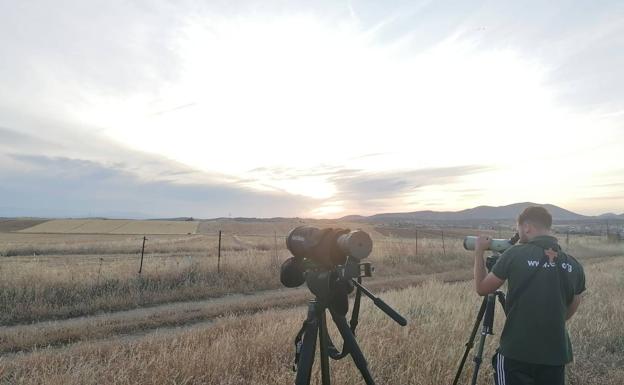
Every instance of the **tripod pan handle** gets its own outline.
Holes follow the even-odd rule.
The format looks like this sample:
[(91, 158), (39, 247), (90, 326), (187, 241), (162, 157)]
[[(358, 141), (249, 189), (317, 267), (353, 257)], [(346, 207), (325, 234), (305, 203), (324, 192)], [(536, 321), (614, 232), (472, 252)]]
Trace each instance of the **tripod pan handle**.
[(390, 317), (396, 322), (402, 326), (406, 326), (407, 322), (405, 318), (404, 318), (392, 308), (381, 299), (377, 297), (376, 296), (373, 300), (374, 304), (386, 314)]

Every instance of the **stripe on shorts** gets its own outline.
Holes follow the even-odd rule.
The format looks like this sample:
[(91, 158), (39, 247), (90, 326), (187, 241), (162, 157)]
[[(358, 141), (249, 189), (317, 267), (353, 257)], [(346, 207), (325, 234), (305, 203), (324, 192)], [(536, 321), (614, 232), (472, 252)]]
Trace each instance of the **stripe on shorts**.
[(497, 369), (498, 381), (498, 385), (505, 385), (504, 361), (504, 356), (498, 352)]

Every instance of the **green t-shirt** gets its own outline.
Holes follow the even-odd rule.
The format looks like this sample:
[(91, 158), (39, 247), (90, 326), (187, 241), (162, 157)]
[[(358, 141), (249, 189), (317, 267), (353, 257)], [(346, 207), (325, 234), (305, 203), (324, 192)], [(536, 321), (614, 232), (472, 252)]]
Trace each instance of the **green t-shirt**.
[[(545, 249), (560, 250), (556, 238), (549, 236), (539, 236), (526, 243), (513, 246), (504, 252), (492, 269), (493, 274), (501, 279), (508, 280), (508, 291), (507, 298), (511, 305), (511, 311), (508, 315), (500, 339), (500, 353), (505, 357), (529, 363), (549, 365), (563, 365), (573, 361), (572, 348), (565, 324), (568, 305), (574, 297), (585, 290), (585, 278), (582, 266), (572, 257), (561, 253), (551, 262), (545, 255)], [(535, 275), (519, 297), (515, 297), (515, 291), (535, 273)]]

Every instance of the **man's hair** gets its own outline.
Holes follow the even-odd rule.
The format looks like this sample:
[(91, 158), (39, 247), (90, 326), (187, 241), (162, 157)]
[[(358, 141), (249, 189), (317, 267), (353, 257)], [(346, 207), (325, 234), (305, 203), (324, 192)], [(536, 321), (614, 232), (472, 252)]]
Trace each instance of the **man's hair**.
[(518, 219), (518, 223), (521, 225), (527, 222), (529, 222), (533, 224), (544, 228), (545, 229), (550, 229), (552, 224), (552, 217), (550, 213), (543, 207), (539, 206), (529, 206), (519, 215)]

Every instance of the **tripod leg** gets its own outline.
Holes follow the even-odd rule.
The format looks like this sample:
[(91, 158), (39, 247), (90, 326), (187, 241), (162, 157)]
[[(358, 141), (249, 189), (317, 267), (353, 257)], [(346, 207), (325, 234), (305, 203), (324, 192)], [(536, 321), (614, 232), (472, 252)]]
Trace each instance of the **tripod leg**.
[(486, 333), (482, 333), (480, 337), (480, 339), (479, 346), (477, 354), (474, 358), (475, 367), (474, 368), (471, 384), (476, 385), (477, 381), (478, 375), (482, 361), (483, 352), (485, 339), (487, 334)]
[(481, 366), (484, 347), (486, 337), (488, 334), (492, 334), (494, 318), (494, 311), (496, 303), (495, 301), (496, 295), (494, 294), (488, 294), (486, 298), (486, 307), (484, 315), (483, 325), (479, 343), (478, 351), (474, 358), (475, 366), (472, 378), (471, 385), (476, 385), (479, 371)]
[(350, 354), (356, 366), (359, 370), (367, 385), (375, 385), (374, 381), (367, 367), (367, 363), (365, 357), (360, 349), (354, 336), (350, 329), (345, 317), (335, 313), (330, 307), (330, 310), (333, 320), (337, 327), (343, 339), (349, 348)]
[(309, 304), (305, 333), (303, 339), (299, 361), (297, 367), (297, 373), (295, 383), (297, 385), (309, 385), (311, 376), (311, 372), (315, 356), (316, 344), (319, 326), (316, 311), (316, 302), (312, 301)]
[(328, 344), (328, 335), (326, 319), (326, 315), (325, 308), (318, 306), (317, 311), (317, 319), (319, 322), (319, 336), (320, 348), (321, 370), (322, 385), (330, 385), (331, 380), (330, 376), (329, 367)]
[(462, 372), (470, 350), (471, 350), (474, 345), (474, 340), (486, 309), (487, 297), (484, 297), (476, 318), (475, 322), (468, 341), (465, 346), (466, 348), (463, 355), (459, 366), (454, 379), (453, 385), (457, 385)]

